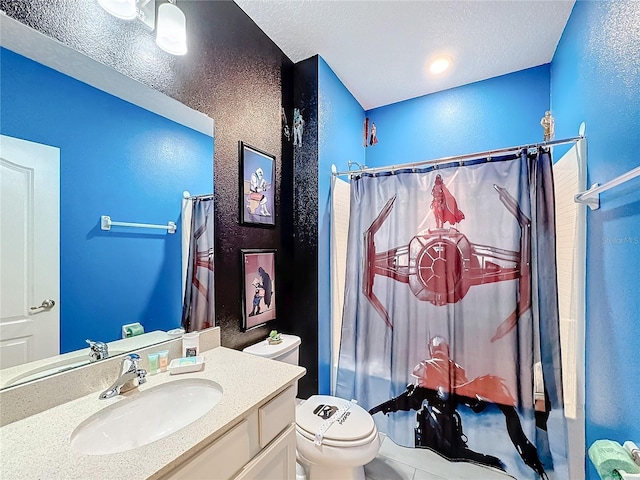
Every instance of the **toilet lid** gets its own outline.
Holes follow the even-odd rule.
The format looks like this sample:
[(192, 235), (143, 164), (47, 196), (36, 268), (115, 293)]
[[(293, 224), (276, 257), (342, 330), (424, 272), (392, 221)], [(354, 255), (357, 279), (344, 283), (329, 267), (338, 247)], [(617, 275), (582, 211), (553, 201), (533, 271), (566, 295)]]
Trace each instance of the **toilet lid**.
[[(330, 418), (342, 407), (347, 405), (349, 401), (337, 397), (322, 395), (314, 395), (296, 408), (296, 425), (313, 437), (320, 429), (326, 420)], [(371, 414), (353, 402), (350, 408), (342, 417), (333, 422), (324, 435), (324, 439), (343, 442), (356, 441), (370, 436), (376, 427)]]

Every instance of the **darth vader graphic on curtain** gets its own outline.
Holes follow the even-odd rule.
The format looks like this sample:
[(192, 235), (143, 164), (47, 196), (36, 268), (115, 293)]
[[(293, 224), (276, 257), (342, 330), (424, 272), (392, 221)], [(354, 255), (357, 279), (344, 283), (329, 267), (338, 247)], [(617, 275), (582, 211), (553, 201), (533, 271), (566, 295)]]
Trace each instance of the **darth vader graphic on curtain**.
[[(371, 412), (379, 429), (401, 446), (430, 449), (454, 461), (467, 461), (506, 472), (519, 479), (567, 478), (565, 430), (562, 403), (555, 273), (554, 226), (550, 154), (523, 152), (517, 155), (421, 169), (363, 176), (353, 179), (343, 326), (336, 395), (354, 399)], [(545, 389), (542, 402), (534, 403), (534, 363), (541, 362)]]

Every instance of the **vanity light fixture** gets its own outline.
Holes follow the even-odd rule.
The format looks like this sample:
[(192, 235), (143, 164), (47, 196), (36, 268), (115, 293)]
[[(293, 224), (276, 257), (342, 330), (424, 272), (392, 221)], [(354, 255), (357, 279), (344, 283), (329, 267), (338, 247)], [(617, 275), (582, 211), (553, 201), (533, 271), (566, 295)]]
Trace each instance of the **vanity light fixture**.
[(429, 69), (432, 74), (440, 74), (449, 69), (453, 62), (452, 58), (447, 56), (443, 56), (436, 59), (431, 63)]
[(131, 20), (138, 19), (152, 32), (155, 27), (155, 12), (156, 0), (98, 0), (98, 2), (103, 9), (112, 15), (120, 19)]
[(98, 2), (102, 8), (115, 17), (126, 20), (132, 20), (137, 17), (136, 0), (98, 0)]
[(173, 55), (183, 55), (187, 54), (186, 19), (184, 14), (176, 5), (176, 0), (169, 0), (158, 7), (156, 26), (156, 0), (97, 0), (102, 8), (115, 17), (126, 20), (139, 19), (152, 31), (156, 28), (156, 44), (163, 50)]
[(184, 14), (176, 5), (176, 0), (169, 0), (169, 3), (161, 4), (158, 10), (158, 17), (156, 37), (156, 44), (163, 50), (174, 55), (183, 55), (187, 53), (186, 32), (186, 19)]

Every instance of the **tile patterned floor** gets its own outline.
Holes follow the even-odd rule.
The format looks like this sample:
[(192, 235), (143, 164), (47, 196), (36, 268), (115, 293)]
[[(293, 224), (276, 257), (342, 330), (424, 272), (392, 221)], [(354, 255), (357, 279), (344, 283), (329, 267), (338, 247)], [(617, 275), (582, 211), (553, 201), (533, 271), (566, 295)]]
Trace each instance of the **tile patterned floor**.
[(435, 453), (428, 450), (400, 447), (387, 438), (384, 438), (378, 456), (365, 467), (366, 480), (512, 480), (512, 477), (490, 467), (484, 467), (467, 463), (460, 463), (450, 462)]

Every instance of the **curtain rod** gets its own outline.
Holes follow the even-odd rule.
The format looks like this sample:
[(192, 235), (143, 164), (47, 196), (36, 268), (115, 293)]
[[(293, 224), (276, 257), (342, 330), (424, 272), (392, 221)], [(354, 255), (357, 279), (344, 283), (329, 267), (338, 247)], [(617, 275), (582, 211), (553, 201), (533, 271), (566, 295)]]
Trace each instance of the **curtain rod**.
[(198, 198), (206, 200), (207, 199), (212, 199), (214, 195), (213, 193), (208, 194), (196, 195), (191, 196), (190, 192), (185, 190), (184, 192), (183, 190), (183, 198), (186, 199), (194, 199)]
[(622, 184), (632, 179), (640, 176), (640, 166), (639, 166), (631, 170), (602, 185), (594, 184), (590, 189), (575, 195), (574, 200), (577, 203), (585, 203), (593, 210), (598, 209), (600, 206), (599, 194), (603, 192)]
[(463, 155), (444, 157), (437, 159), (382, 167), (368, 168), (364, 168), (356, 170), (337, 172), (332, 172), (332, 175), (338, 176), (349, 175), (354, 175), (362, 173), (374, 173), (382, 171), (395, 171), (400, 169), (411, 168), (419, 166), (449, 162), (469, 160), (499, 154), (505, 154), (519, 151), (523, 149), (528, 149), (574, 143), (585, 138), (583, 134), (579, 136), (560, 140), (549, 141), (526, 145), (486, 151)]

